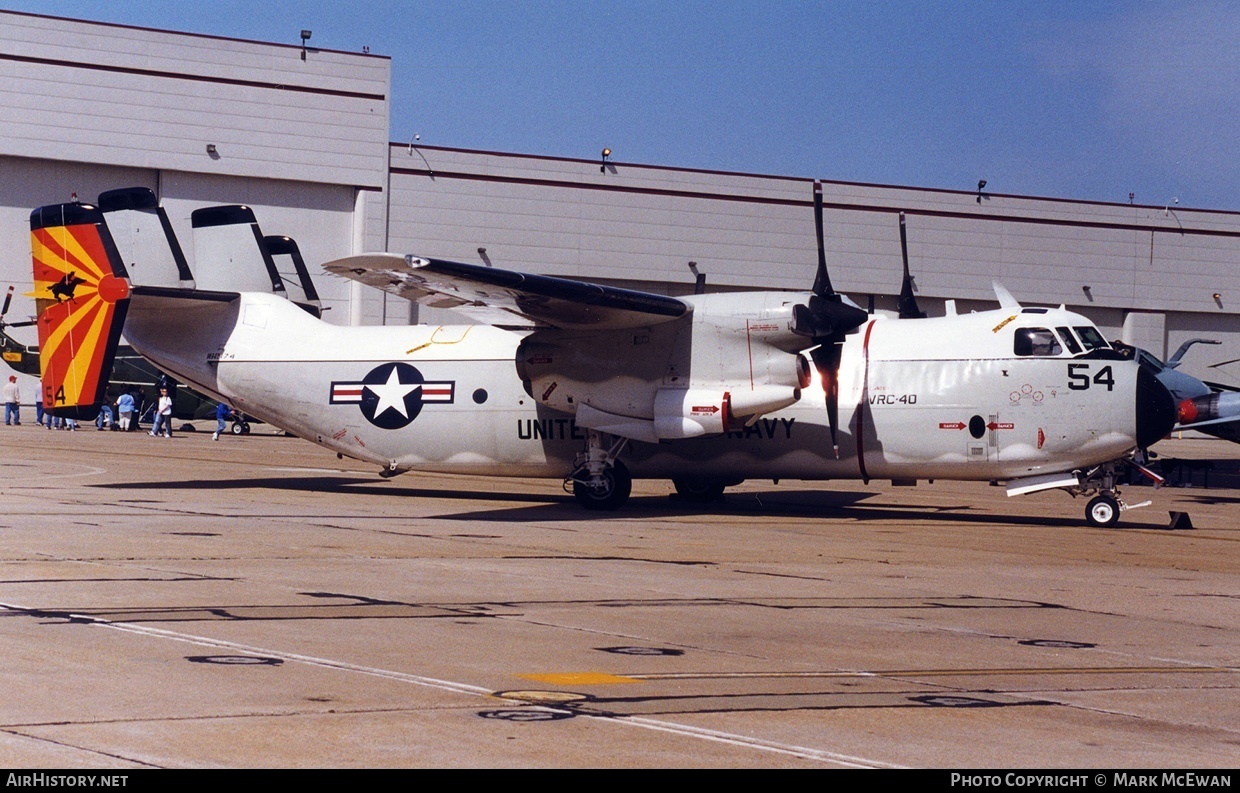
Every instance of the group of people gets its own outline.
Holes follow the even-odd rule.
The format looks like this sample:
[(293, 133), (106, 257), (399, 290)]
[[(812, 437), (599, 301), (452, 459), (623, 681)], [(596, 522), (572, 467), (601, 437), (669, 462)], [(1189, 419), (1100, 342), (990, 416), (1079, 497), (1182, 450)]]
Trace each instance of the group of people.
[[(140, 389), (128, 387), (114, 400), (105, 399), (95, 423), (98, 430), (115, 429), (125, 432), (140, 429), (140, 411), (145, 400)], [(173, 400), (168, 387), (160, 385), (160, 394), (154, 408), (153, 425), (148, 435), (154, 437), (172, 438)], [(20, 389), (15, 375), (10, 375), (7, 382), (0, 391), (5, 405), (5, 425), (20, 426)], [(79, 425), (75, 419), (53, 415), (44, 411), (42, 399), (35, 401), (36, 423), (49, 429), (77, 430)], [(215, 441), (225, 432), (228, 420), (235, 416), (236, 412), (225, 403), (219, 403), (216, 410), (217, 427), (212, 436)]]

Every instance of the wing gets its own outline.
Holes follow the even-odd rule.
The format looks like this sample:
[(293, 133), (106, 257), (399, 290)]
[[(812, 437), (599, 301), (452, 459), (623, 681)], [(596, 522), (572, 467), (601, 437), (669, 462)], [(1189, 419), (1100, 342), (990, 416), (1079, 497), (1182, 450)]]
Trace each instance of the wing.
[(381, 253), (349, 257), (324, 264), (327, 271), (436, 308), (488, 307), (530, 320), (539, 325), (575, 329), (615, 329), (647, 326), (684, 317), (692, 310), (689, 304), (677, 298), (565, 279), (440, 260)]

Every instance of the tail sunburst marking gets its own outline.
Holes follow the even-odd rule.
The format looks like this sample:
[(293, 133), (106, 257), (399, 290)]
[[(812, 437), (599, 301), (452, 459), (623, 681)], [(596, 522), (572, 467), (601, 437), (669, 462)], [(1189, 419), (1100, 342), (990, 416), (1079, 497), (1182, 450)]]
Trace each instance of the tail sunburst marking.
[(31, 247), (39, 337), (44, 407), (56, 415), (93, 420), (103, 399), (128, 304), (129, 286), (125, 272), (101, 211), (91, 205), (65, 204), (38, 208), (31, 214)]

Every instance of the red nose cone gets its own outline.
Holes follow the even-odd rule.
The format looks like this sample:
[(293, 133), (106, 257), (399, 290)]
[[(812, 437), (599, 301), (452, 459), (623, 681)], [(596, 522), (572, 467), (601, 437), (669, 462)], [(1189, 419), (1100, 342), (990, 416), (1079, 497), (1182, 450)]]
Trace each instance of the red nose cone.
[(1191, 423), (1197, 420), (1199, 415), (1197, 406), (1192, 399), (1184, 399), (1178, 406), (1178, 423), (1185, 424)]

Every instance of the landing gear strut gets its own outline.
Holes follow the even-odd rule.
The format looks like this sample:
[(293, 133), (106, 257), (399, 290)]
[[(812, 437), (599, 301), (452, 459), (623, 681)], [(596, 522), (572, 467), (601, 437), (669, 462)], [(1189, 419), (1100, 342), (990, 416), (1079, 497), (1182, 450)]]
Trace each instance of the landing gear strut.
[(1094, 527), (1108, 528), (1117, 524), (1121, 513), (1126, 510), (1148, 505), (1150, 501), (1128, 506), (1121, 498), (1117, 485), (1120, 480), (1118, 470), (1120, 463), (1113, 462), (1104, 464), (1079, 475), (1080, 485), (1069, 490), (1073, 495), (1093, 495), (1086, 507), (1085, 516), (1087, 524)]
[(622, 506), (630, 496), (632, 479), (625, 465), (616, 458), (628, 439), (621, 438), (609, 449), (603, 448), (601, 432), (589, 429), (586, 449), (576, 460), (574, 470), (565, 481), (566, 488), (571, 481), (574, 497), (585, 509), (601, 511), (613, 511)]

